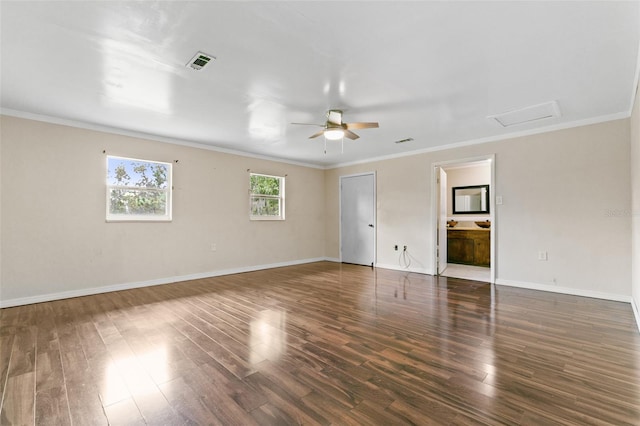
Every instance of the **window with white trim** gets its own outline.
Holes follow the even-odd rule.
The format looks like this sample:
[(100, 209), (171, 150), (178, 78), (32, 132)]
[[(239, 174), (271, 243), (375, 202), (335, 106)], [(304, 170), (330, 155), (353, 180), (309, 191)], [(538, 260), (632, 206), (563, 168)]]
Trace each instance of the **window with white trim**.
[(249, 192), (250, 196), (250, 220), (285, 220), (285, 178), (283, 177), (260, 174), (250, 173), (250, 188)]
[(172, 164), (168, 163), (112, 156), (107, 156), (107, 173), (106, 184), (107, 188), (106, 201), (106, 221), (171, 221), (172, 183)]

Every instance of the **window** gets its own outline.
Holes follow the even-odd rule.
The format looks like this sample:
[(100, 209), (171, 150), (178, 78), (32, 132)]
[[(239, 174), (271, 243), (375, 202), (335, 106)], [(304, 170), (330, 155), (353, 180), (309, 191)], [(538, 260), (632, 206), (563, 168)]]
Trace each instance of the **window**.
[(285, 220), (284, 200), (285, 188), (285, 178), (281, 177), (250, 173), (250, 220)]
[(171, 192), (172, 164), (127, 158), (107, 156), (107, 202), (106, 217), (107, 221), (171, 221)]

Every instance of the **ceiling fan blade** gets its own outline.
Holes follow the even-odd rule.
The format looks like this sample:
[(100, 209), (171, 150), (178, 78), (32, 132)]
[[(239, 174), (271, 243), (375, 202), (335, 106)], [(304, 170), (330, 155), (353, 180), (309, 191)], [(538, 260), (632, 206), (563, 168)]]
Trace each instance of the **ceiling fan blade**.
[[(327, 122), (323, 125), (312, 123), (290, 123), (297, 125), (310, 125), (322, 127), (324, 128), (308, 138), (311, 139), (316, 138), (325, 134), (325, 132), (339, 130), (343, 131), (343, 137), (352, 140), (360, 139), (358, 135), (350, 130), (359, 129), (378, 128), (379, 124), (376, 122), (366, 122), (344, 123), (342, 121), (342, 116), (343, 112), (340, 110), (329, 110), (327, 113)], [(334, 137), (338, 135), (330, 135)]]
[(325, 126), (323, 124), (309, 123), (301, 123), (293, 122), (289, 124), (296, 125), (307, 125), (323, 127)]
[(346, 129), (359, 129), (374, 128), (378, 128), (379, 124), (376, 122), (358, 122), (354, 123), (345, 123)]
[(354, 133), (347, 129), (344, 129), (344, 137), (345, 137), (352, 140), (358, 139), (359, 137), (358, 135)]

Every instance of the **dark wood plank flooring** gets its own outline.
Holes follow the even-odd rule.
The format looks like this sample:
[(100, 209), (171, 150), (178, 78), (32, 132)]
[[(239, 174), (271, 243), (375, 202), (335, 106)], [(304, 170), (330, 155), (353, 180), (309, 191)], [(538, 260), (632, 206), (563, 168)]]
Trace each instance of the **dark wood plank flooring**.
[(629, 304), (490, 285), (484, 283), (325, 262), (316, 263), (4, 309), (0, 310), (0, 425), (201, 424), (240, 425), (308, 424), (369, 425), (421, 424), (640, 425), (640, 338)]

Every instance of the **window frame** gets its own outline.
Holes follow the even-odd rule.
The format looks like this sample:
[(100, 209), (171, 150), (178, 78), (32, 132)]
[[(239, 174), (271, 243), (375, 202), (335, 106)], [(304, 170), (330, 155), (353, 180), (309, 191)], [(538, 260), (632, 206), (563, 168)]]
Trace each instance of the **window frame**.
[[(285, 221), (285, 181), (286, 176), (282, 176), (270, 175), (262, 173), (256, 173), (250, 172), (249, 177), (249, 191), (248, 189), (249, 197), (248, 201), (249, 203), (249, 217), (251, 221)], [(251, 187), (251, 176), (259, 176), (278, 179), (279, 181), (279, 195), (272, 195), (253, 193)], [(252, 211), (252, 199), (256, 197), (267, 199), (275, 199), (279, 200), (279, 215), (254, 215)]]
[[(172, 217), (173, 167), (172, 162), (168, 162), (110, 155), (106, 155), (106, 171), (105, 175), (106, 191), (106, 222), (172, 222)], [(167, 170), (166, 179), (166, 188), (150, 188), (131, 185), (111, 185), (109, 182), (109, 161), (112, 159), (122, 160), (132, 163), (142, 163), (166, 166)], [(165, 213), (161, 215), (115, 213), (111, 213), (110, 209), (111, 205), (111, 193), (113, 189), (119, 189), (133, 191), (155, 191), (166, 194), (165, 197), (166, 202), (165, 207)]]

